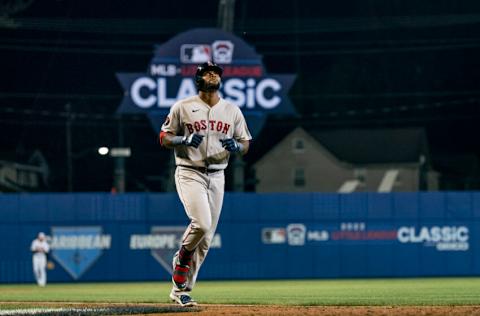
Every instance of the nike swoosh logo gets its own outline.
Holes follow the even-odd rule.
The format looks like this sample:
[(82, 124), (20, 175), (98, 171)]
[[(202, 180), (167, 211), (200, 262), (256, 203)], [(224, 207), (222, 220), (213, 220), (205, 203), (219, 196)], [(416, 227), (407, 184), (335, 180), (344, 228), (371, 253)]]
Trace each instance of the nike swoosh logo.
[(192, 112), (196, 112), (200, 110), (201, 109), (193, 109)]

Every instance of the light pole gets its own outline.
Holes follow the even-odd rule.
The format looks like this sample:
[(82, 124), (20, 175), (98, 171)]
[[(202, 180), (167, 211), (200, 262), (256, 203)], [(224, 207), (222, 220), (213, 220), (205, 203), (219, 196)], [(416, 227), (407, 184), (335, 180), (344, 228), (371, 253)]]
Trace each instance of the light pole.
[[(235, 11), (235, 0), (220, 0), (218, 8), (218, 26), (223, 30), (227, 32), (233, 32), (234, 21)], [(233, 191), (238, 192), (243, 192), (245, 185), (244, 181), (245, 167), (245, 163), (241, 154), (231, 156), (232, 161), (233, 173), (232, 171), (233, 179)]]

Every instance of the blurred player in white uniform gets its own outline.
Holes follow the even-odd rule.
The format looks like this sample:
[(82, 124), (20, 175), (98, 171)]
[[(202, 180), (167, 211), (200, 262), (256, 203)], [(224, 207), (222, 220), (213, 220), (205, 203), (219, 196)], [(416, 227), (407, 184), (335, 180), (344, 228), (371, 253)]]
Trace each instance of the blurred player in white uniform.
[(32, 262), (33, 260), (33, 269), (34, 275), (38, 285), (42, 287), (46, 286), (47, 278), (46, 270), (47, 264), (47, 253), (49, 252), (50, 248), (46, 240), (46, 236), (43, 232), (39, 232), (37, 238), (32, 241), (30, 249), (33, 253)]
[(218, 65), (210, 62), (198, 66), (195, 78), (198, 94), (176, 102), (172, 107), (162, 127), (160, 138), (162, 146), (174, 148), (176, 165), (175, 179), (177, 191), (190, 222), (183, 236), (181, 247), (175, 255), (173, 263), (172, 290), (169, 297), (182, 306), (192, 306), (197, 304), (189, 295), (195, 284), (200, 267), (206, 256), (217, 226), (221, 211), (224, 193), (224, 170), (228, 164), (230, 153), (247, 153), (251, 136), (242, 113), (238, 106), (232, 104), (220, 97), (218, 92), (223, 71)]

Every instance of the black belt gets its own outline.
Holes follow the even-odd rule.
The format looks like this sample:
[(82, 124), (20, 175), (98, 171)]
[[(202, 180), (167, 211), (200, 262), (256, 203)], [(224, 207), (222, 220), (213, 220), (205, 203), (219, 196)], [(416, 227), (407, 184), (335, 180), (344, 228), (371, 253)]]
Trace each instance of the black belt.
[(205, 174), (218, 172), (224, 170), (222, 169), (210, 169), (206, 167), (192, 166), (183, 165), (179, 165), (179, 166), (187, 168), (196, 170), (202, 173), (206, 173)]

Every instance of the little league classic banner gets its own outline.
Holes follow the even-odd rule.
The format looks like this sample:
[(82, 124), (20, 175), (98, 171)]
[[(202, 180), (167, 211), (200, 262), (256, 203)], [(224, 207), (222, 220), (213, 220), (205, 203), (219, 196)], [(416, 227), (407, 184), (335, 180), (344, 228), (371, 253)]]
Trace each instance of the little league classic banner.
[[(203, 280), (314, 278), (453, 276), (480, 276), (480, 192), (414, 192), (385, 194), (381, 193), (324, 194), (318, 193), (286, 194), (226, 194), (221, 218), (207, 258), (198, 276)], [(0, 283), (34, 282), (30, 244), (40, 230), (47, 234), (51, 247), (49, 258), (52, 268), (48, 272), (48, 282), (139, 281), (170, 280), (173, 254), (177, 251), (187, 224), (184, 217), (178, 215), (184, 211), (176, 193), (153, 194), (137, 193), (114, 195), (106, 193), (87, 193), (83, 194), (0, 194), (0, 229), (2, 236), (0, 247)]]
[(249, 125), (252, 135), (257, 135), (261, 129), (268, 114), (279, 114), (292, 115), (296, 113), (287, 95), (289, 90), (295, 79), (295, 74), (268, 74), (262, 62), (262, 57), (255, 52), (254, 48), (238, 37), (218, 29), (210, 28), (202, 28), (188, 31), (180, 34), (165, 43), (155, 47), (154, 54), (146, 73), (117, 73), (117, 77), (125, 91), (123, 100), (118, 109), (118, 113), (145, 113), (149, 118), (156, 132), (159, 132), (161, 126), (169, 109), (177, 100), (197, 94), (194, 77), (198, 65), (208, 61), (212, 61), (220, 65), (224, 70), (220, 92), (223, 98), (239, 106), (242, 110)]

